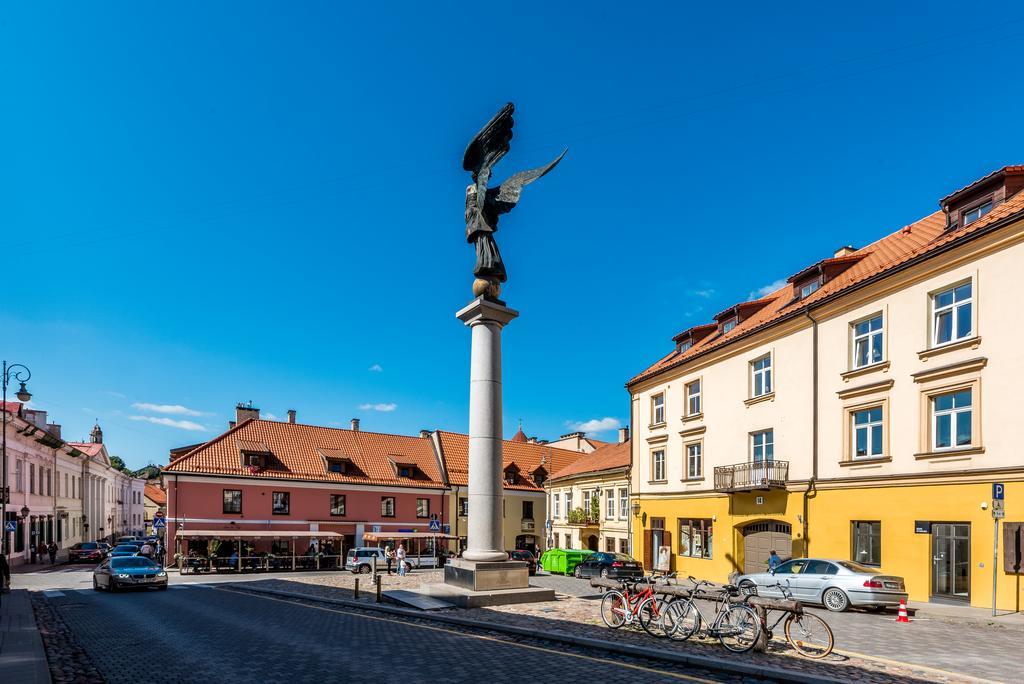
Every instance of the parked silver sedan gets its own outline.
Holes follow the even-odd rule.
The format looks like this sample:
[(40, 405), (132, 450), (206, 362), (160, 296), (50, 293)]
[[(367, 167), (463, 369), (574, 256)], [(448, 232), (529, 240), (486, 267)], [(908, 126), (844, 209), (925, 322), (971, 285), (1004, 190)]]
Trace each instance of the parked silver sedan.
[(851, 606), (880, 608), (899, 605), (900, 601), (908, 598), (903, 577), (881, 574), (878, 570), (849, 561), (841, 560), (803, 558), (786, 561), (772, 571), (742, 575), (735, 581), (742, 590), (757, 586), (757, 595), (775, 598), (782, 598), (780, 590), (769, 586), (778, 583), (787, 584), (795, 599), (804, 603), (822, 604), (831, 611), (842, 612)]

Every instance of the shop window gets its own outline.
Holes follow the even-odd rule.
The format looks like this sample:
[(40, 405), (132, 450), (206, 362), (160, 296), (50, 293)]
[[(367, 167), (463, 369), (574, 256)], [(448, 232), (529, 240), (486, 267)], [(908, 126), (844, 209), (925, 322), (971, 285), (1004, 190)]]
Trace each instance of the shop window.
[(881, 521), (852, 521), (852, 560), (863, 565), (881, 565)]
[(679, 533), (678, 552), (679, 556), (710, 559), (712, 555), (712, 519), (679, 519)]

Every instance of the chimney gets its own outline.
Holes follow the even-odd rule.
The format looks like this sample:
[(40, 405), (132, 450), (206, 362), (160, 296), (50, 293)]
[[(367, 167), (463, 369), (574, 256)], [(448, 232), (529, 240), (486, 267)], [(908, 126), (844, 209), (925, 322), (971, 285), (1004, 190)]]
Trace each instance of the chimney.
[(62, 426), (58, 424), (49, 423), (47, 426), (47, 431), (52, 435), (58, 439), (62, 439)]
[(430, 437), (431, 433), (431, 431), (426, 429), (420, 429), (419, 434), (420, 438), (426, 438)]
[(239, 402), (236, 406), (236, 423), (240, 423), (248, 419), (259, 419), (260, 415), (260, 411), (258, 408), (254, 407), (251, 401), (245, 403)]
[(629, 426), (625, 427), (618, 428), (618, 443), (623, 443), (629, 440)]
[(290, 408), (287, 412), (287, 422), (291, 424), (296, 424), (296, 410)]
[(850, 255), (858, 249), (850, 245), (846, 245), (848, 246), (843, 246), (837, 249), (834, 254), (834, 258), (844, 257)]
[(229, 420), (228, 423), (229, 429), (231, 429), (235, 427), (237, 423), (233, 420)]
[(351, 421), (351, 430), (353, 431), (357, 431), (359, 430), (360, 420), (359, 418), (352, 418)]
[(538, 439), (535, 435), (534, 437), (529, 437), (527, 441), (531, 444), (538, 444)]

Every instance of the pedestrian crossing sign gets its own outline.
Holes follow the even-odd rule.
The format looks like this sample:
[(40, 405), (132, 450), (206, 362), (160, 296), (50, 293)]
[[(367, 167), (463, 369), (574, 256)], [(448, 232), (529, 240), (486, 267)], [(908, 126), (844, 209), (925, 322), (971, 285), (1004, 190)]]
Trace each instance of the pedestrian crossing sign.
[(7, 521), (5, 525), (5, 532), (16, 532), (17, 529), (15, 521)]
[(152, 525), (154, 529), (160, 529), (166, 527), (166, 523), (164, 518), (160, 517), (154, 519)]
[(441, 525), (440, 520), (434, 519), (429, 522), (429, 530), (432, 532), (439, 532), (441, 529)]

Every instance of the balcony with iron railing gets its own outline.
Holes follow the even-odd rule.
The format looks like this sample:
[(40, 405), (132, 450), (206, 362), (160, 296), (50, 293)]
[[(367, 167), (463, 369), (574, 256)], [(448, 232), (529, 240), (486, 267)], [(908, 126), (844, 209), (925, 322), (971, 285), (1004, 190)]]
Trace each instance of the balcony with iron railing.
[(788, 461), (774, 461), (749, 462), (726, 466), (716, 467), (714, 471), (714, 487), (716, 491), (731, 492), (737, 492), (783, 488), (788, 478)]

